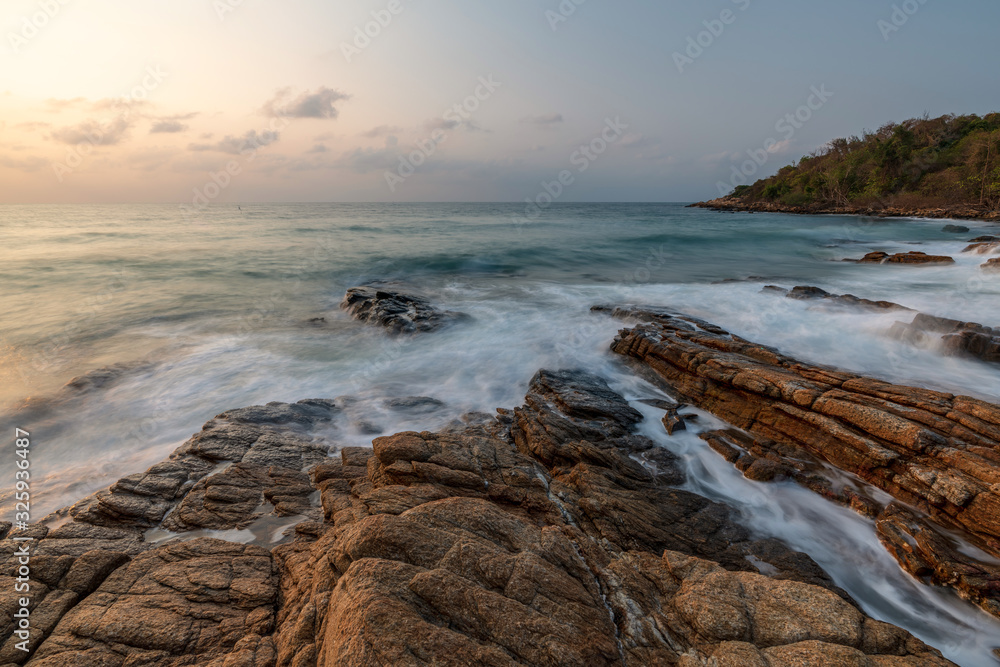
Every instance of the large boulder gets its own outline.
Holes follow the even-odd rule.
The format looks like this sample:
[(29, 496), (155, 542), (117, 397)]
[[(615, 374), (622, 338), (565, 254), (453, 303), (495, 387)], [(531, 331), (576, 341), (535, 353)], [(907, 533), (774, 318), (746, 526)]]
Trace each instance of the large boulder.
[(449, 311), (442, 311), (433, 306), (428, 300), (422, 297), (372, 286), (350, 288), (341, 303), (341, 308), (350, 313), (352, 317), (360, 321), (383, 327), (394, 333), (410, 333), (434, 331), (467, 317), (463, 314)]

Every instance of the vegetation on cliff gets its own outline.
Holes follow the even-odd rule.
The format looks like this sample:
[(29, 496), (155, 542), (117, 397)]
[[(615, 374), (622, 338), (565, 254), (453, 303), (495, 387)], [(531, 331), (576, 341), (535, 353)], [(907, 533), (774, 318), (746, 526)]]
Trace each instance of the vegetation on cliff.
[(1000, 112), (983, 116), (971, 115), (913, 119), (898, 123), (889, 123), (874, 132), (835, 140), (795, 164), (785, 167), (772, 177), (737, 187), (732, 194), (746, 204), (769, 203), (781, 206), (819, 208), (892, 207), (922, 208), (964, 205), (994, 210), (1000, 207)]

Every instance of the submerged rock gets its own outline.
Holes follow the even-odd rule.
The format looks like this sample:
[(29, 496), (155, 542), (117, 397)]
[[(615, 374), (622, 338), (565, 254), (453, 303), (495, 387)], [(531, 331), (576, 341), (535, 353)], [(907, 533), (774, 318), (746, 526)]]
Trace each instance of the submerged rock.
[(993, 272), (1000, 271), (1000, 258), (994, 258), (996, 259), (991, 259), (981, 266), (981, 270)]
[[(795, 477), (794, 451), (805, 452), (850, 473), (915, 508), (942, 527), (958, 531), (995, 557), (1000, 553), (1000, 407), (969, 397), (892, 384), (854, 374), (806, 364), (727, 333), (691, 326), (693, 319), (680, 315), (641, 316), (652, 309), (642, 308), (622, 312), (641, 323), (620, 332), (611, 349), (635, 359), (653, 371), (680, 397), (755, 436), (781, 445), (785, 451), (769, 446), (776, 467), (764, 464), (759, 476), (764, 479), (783, 474)], [(958, 590), (992, 613), (1000, 616), (1000, 589), (984, 579), (973, 594), (968, 587)], [(735, 463), (743, 459), (740, 449), (751, 449), (731, 439), (714, 448)], [(954, 585), (946, 576), (937, 583)]]
[(468, 318), (465, 314), (439, 310), (422, 297), (375, 287), (366, 286), (348, 289), (340, 307), (347, 311), (357, 320), (371, 324), (381, 326), (395, 333), (410, 333), (435, 331), (447, 325)]
[(972, 230), (968, 227), (960, 225), (949, 224), (942, 228), (942, 232), (949, 233), (967, 233)]
[(962, 253), (987, 254), (991, 254), (1000, 249), (1000, 242), (992, 241), (994, 242), (975, 242), (963, 249)]
[(918, 345), (924, 343), (929, 334), (941, 334), (942, 350), (946, 355), (974, 358), (993, 363), (1000, 363), (1000, 330), (977, 323), (942, 318), (920, 313), (910, 323), (896, 322), (889, 331), (891, 337)]
[(798, 286), (789, 290), (776, 286), (766, 286), (763, 291), (783, 294), (788, 298), (799, 300), (821, 300), (828, 303), (874, 311), (896, 310), (913, 311), (911, 309), (896, 303), (887, 301), (874, 301), (857, 297), (851, 294), (841, 295), (836, 295), (814, 286)]

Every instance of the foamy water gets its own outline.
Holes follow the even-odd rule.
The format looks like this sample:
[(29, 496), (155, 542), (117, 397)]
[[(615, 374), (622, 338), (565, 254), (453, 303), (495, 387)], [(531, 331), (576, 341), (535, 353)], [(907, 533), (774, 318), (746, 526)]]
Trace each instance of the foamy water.
[[(906, 313), (864, 313), (761, 293), (763, 284), (819, 286), (831, 292), (892, 301), (932, 314), (1000, 325), (1000, 277), (979, 271), (984, 255), (959, 255), (969, 239), (992, 231), (989, 225), (973, 224), (969, 235), (945, 234), (942, 221), (865, 221), (852, 218), (722, 214), (670, 205), (568, 205), (555, 207), (530, 226), (510, 222), (518, 207), (495, 205), (262, 205), (209, 209), (202, 221), (186, 221), (174, 207), (0, 207), (0, 244), (9, 250), (1, 268), (3, 317), (0, 332), (2, 392), (11, 432), (14, 406), (27, 397), (40, 402), (15, 425), (33, 432), (33, 514), (38, 517), (160, 460), (216, 414), (245, 404), (355, 395), (352, 417), (388, 432), (436, 429), (462, 413), (520, 405), (530, 377), (540, 368), (581, 367), (603, 375), (630, 399), (648, 398), (653, 389), (628, 372), (607, 346), (622, 324), (588, 312), (593, 304), (630, 302), (673, 306), (794, 356), (909, 384), (965, 393), (1000, 402), (1000, 373), (997, 368), (892, 341), (884, 332)], [(871, 522), (793, 485), (750, 483), (691, 433), (669, 439), (648, 407), (635, 406), (648, 414), (647, 433), (684, 457), (692, 490), (738, 507), (755, 533), (780, 537), (817, 560), (871, 615), (903, 626), (963, 665), (995, 665), (988, 650), (1000, 644), (1000, 624), (948, 591), (922, 586), (903, 572), (876, 540)], [(396, 339), (351, 321), (336, 308), (345, 288), (372, 279), (399, 281), (423, 292), (442, 307), (469, 313), (472, 320), (432, 335)], [(927, 267), (854, 265), (838, 261), (874, 250), (920, 251), (955, 256), (957, 265)], [(132, 364), (113, 384), (84, 393), (59, 390), (72, 377), (114, 363)], [(427, 395), (444, 401), (446, 408), (419, 417), (386, 410), (384, 398)], [(342, 445), (368, 445), (372, 434), (348, 425), (333, 436)], [(9, 484), (0, 483), (0, 507), (10, 514)], [(0, 480), (14, 480), (10, 460), (1, 460)]]

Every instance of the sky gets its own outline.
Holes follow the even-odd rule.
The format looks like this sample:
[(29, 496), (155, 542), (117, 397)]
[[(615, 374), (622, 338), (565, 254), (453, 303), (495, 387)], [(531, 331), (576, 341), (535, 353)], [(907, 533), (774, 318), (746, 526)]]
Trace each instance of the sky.
[(767, 176), (832, 140), (916, 116), (999, 111), (996, 26), (1000, 25), (1000, 4), (993, 0), (841, 0), (833, 2), (786, 0), (280, 0), (4, 0), (0, 13), (0, 203), (174, 202), (193, 205), (263, 201), (537, 201), (549, 196), (558, 201), (692, 201), (715, 197), (736, 185)]

